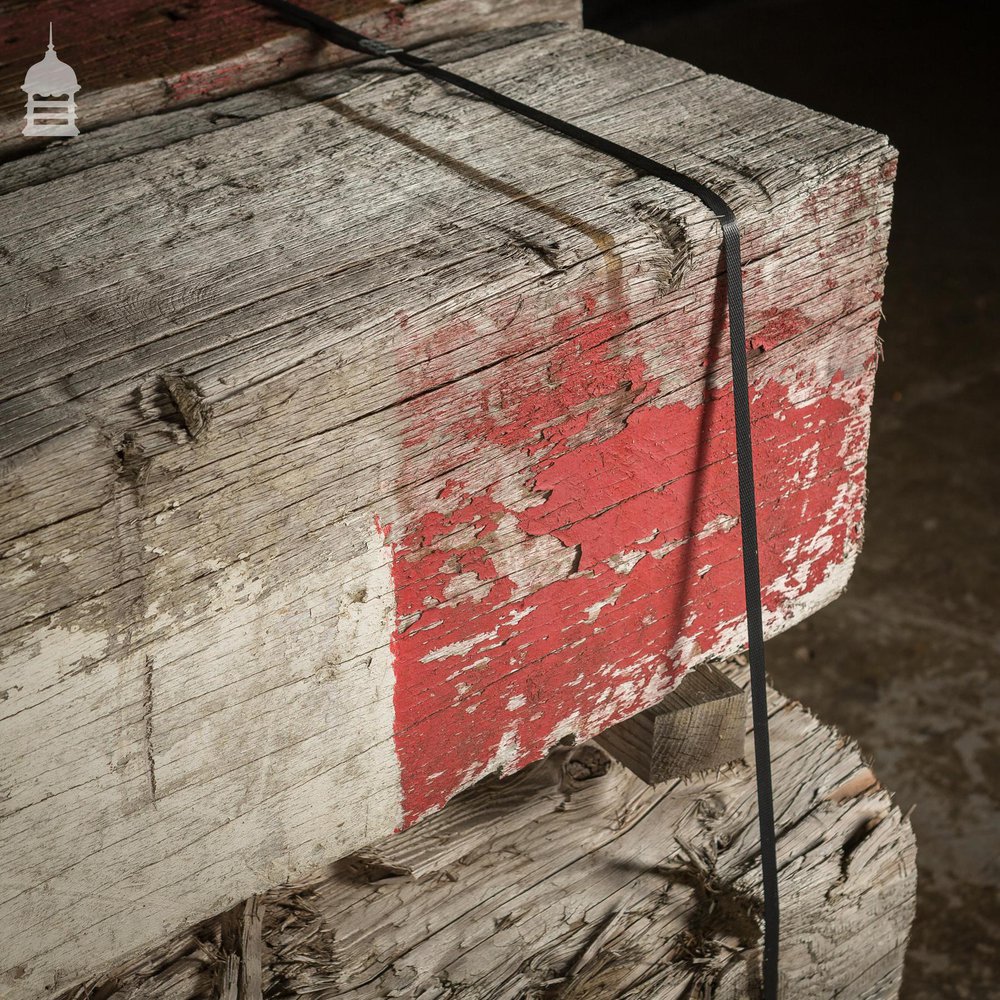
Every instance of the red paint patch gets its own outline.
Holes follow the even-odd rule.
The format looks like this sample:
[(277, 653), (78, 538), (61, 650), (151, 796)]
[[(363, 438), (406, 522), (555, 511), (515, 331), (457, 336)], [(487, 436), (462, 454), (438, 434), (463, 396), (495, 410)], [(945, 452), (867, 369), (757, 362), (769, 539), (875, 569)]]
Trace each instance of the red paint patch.
[(750, 350), (766, 351), (804, 332), (811, 325), (809, 320), (798, 307), (780, 310), (769, 309), (762, 312), (763, 324), (749, 339)]
[(398, 2), (394, 2), (389, 4), (383, 15), (387, 27), (399, 30), (405, 25), (406, 19), (406, 6), (402, 3)]
[[(869, 212), (881, 189), (881, 182), (879, 178), (869, 175), (863, 176), (860, 170), (854, 170), (843, 174), (818, 188), (803, 200), (803, 206), (806, 212), (815, 222), (819, 222), (824, 211), (829, 211), (828, 205), (834, 205), (837, 213), (844, 217), (853, 217)], [(888, 176), (883, 168), (883, 177)]]
[(247, 76), (247, 71), (245, 65), (234, 63), (204, 67), (180, 73), (167, 81), (172, 101), (181, 102), (220, 96), (238, 91)]
[[(637, 711), (660, 695), (679, 671), (741, 624), (744, 614), (730, 389), (706, 395), (701, 405), (652, 405), (658, 388), (639, 354), (628, 355), (621, 333), (630, 327), (625, 310), (598, 315), (590, 298), (579, 311), (562, 314), (537, 341), (559, 344), (528, 376), (498, 365), (495, 376), (473, 396), (451, 386), (448, 412), (465, 413), (448, 432), (458, 441), (466, 436), (466, 457), (502, 457), (494, 484), (478, 489), (452, 477), (437, 494), (435, 510), (416, 511), (391, 530), (398, 624), (393, 640), (397, 753), (400, 759), (406, 823), (441, 805), (460, 789), (494, 768), (515, 769), (542, 755), (554, 740), (570, 730), (586, 735)], [(860, 508), (865, 469), (845, 470), (842, 455), (855, 452), (866, 425), (851, 419), (856, 405), (789, 372), (755, 389), (758, 488), (763, 530), (761, 557), (766, 606), (773, 611), (819, 584), (831, 563), (842, 562), (851, 526), (839, 512)], [(577, 562), (571, 574), (544, 571), (556, 563), (549, 554), (530, 570), (526, 588), (497, 566), (545, 535), (559, 540)], [(409, 404), (410, 443), (431, 441), (442, 410), (435, 393)], [(775, 342), (793, 334), (802, 317), (774, 316)], [(521, 487), (529, 502), (507, 500), (511, 480)]]

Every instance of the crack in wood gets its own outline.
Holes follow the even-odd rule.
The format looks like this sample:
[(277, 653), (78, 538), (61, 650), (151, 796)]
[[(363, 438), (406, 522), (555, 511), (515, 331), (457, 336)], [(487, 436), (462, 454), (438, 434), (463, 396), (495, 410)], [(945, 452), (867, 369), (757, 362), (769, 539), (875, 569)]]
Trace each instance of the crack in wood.
[(147, 655), (144, 660), (143, 687), (144, 745), (151, 801), (155, 808), (157, 801), (157, 791), (153, 737), (154, 684), (153, 663), (152, 657)]

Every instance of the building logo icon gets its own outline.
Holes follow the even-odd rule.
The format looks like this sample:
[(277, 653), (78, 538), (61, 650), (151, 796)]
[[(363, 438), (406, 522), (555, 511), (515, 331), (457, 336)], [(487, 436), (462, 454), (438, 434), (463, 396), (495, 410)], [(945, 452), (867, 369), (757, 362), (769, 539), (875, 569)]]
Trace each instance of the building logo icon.
[(80, 134), (76, 124), (75, 94), (80, 88), (75, 73), (71, 67), (58, 58), (52, 40), (52, 26), (50, 21), (48, 47), (43, 59), (29, 68), (21, 89), (27, 93), (27, 105), (26, 124), (22, 132), (24, 136), (74, 136)]

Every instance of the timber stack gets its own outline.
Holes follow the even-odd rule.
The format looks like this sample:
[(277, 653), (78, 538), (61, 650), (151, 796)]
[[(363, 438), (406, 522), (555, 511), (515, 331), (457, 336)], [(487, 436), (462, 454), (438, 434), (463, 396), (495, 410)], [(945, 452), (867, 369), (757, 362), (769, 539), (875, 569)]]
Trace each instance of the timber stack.
[[(416, 825), (306, 878), (252, 898), (66, 994), (63, 999), (184, 1000), (194, 997), (318, 997), (331, 1000), (502, 998), (508, 1000), (676, 1000), (691, 997), (743, 1000), (756, 995), (760, 962), (760, 895), (756, 805), (750, 768), (741, 762), (682, 781), (649, 786), (593, 743), (557, 746), (546, 758), (507, 778), (489, 777)], [(804, 1000), (895, 997), (914, 904), (914, 847), (911, 829), (853, 745), (771, 690), (780, 833), (778, 855), (782, 871), (784, 996)], [(732, 661), (723, 668), (741, 692), (748, 681), (744, 664)]]
[[(360, 61), (244, 0), (117, 0), (100, 31), (62, 0), (0, 10), (5, 42), (0, 135), (0, 353), (0, 997), (237, 997), (734, 997), (752, 994), (759, 935), (753, 774), (743, 762), (745, 674), (730, 663), (746, 636), (719, 224), (697, 199), (511, 115), (378, 60)], [(766, 634), (777, 634), (842, 591), (862, 542), (867, 441), (895, 153), (884, 137), (583, 28), (571, 0), (381, 3), (315, 0), (312, 7), (701, 178), (735, 206), (743, 237)], [(912, 909), (914, 848), (908, 826), (851, 745), (773, 694), (787, 997), (894, 998)], [(25, 139), (18, 76), (41, 56), (51, 19), (60, 58), (76, 70), (78, 138)]]

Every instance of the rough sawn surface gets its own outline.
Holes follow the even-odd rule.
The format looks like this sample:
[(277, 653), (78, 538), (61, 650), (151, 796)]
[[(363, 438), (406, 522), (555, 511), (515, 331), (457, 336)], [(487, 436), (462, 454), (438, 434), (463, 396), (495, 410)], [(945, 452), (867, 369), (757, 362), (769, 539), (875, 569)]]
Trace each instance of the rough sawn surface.
[[(268, 893), (251, 907), (264, 915), (263, 941), (252, 921), (244, 924), (262, 946), (243, 967), (260, 972), (264, 996), (351, 1000), (398, 998), (453, 1000), (744, 1000), (757, 995), (760, 940), (756, 802), (752, 769), (746, 765), (650, 788), (591, 744), (557, 748), (548, 758), (503, 781), (490, 777), (437, 814), (308, 881)], [(782, 983), (784, 1000), (893, 1000), (898, 994), (903, 952), (913, 914), (916, 872), (913, 833), (852, 744), (773, 691), (769, 693), (775, 766), (782, 902)], [(96, 993), (107, 1000), (186, 1000), (209, 995), (226, 955), (219, 921), (211, 921), (149, 954), (111, 980), (92, 983), (71, 995), (80, 998)], [(726, 670), (745, 687), (746, 671), (737, 665)]]
[[(583, 739), (657, 701), (691, 663), (739, 648), (744, 628), (717, 223), (691, 198), (489, 107), (374, 63), (324, 101), (279, 109), (207, 132), (195, 109), (167, 117), (162, 146), (86, 167), (0, 196), (2, 575), (0, 579), (0, 733), (13, 752), (0, 760), (0, 982), (13, 1000), (60, 987), (239, 901), (409, 825), (488, 773), (520, 769), (572, 732)], [(767, 629), (772, 635), (828, 601), (843, 588), (860, 545), (868, 420), (894, 152), (880, 136), (591, 32), (562, 30), (504, 45), (456, 64), (462, 71), (697, 174), (735, 204), (744, 232)]]

